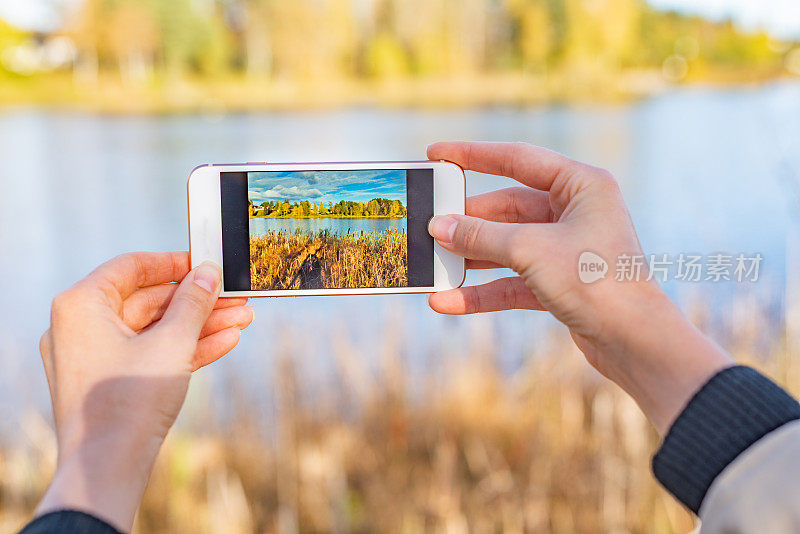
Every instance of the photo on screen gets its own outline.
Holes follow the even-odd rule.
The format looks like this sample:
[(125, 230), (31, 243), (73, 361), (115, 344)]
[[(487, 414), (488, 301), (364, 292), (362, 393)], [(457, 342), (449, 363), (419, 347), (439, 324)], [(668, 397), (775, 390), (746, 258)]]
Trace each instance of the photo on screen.
[(251, 172), (247, 176), (250, 265), (250, 289), (256, 291), (314, 289), (379, 288), (400, 288), (409, 286), (407, 206), (408, 201), (407, 172), (403, 170), (347, 170), (327, 171)]

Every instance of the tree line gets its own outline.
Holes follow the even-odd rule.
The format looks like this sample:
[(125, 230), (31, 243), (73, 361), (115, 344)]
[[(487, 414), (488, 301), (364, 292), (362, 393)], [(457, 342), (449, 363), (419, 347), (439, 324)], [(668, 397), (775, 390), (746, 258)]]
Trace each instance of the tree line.
[(731, 22), (713, 22), (672, 12), (658, 11), (643, 0), (324, 0), (85, 0), (67, 17), (60, 33), (70, 36), (78, 47), (77, 71), (121, 71), (125, 80), (138, 76), (199, 76), (244, 75), (286, 80), (324, 80), (348, 78), (383, 78), (470, 75), (480, 73), (522, 72), (542, 75), (566, 70), (580, 74), (588, 70), (615, 73), (628, 68), (659, 67), (673, 55), (701, 65), (743, 66), (776, 62), (785, 52), (764, 33), (739, 31)]
[(336, 203), (328, 202), (328, 204), (311, 202), (307, 200), (293, 203), (278, 200), (264, 202), (258, 205), (249, 200), (249, 217), (256, 217), (314, 218), (319, 217), (389, 217), (395, 218), (404, 217), (408, 214), (406, 208), (401, 201), (381, 198), (375, 198), (365, 203), (359, 202), (342, 200)]

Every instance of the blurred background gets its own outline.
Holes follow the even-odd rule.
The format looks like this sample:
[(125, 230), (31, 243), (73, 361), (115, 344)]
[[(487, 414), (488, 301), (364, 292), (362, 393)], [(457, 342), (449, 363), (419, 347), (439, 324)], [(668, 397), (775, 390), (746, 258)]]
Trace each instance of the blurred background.
[[(50, 299), (104, 260), (124, 251), (187, 249), (185, 181), (193, 167), (207, 162), (422, 159), (428, 142), (450, 139), (532, 142), (612, 170), (620, 182), (647, 254), (762, 254), (758, 282), (666, 283), (665, 288), (695, 322), (735, 355), (800, 393), (800, 220), (800, 6), (792, 0), (717, 0), (700, 3), (679, 0), (0, 0), (0, 501), (0, 532), (13, 532), (28, 520), (54, 469), (56, 445), (37, 340), (47, 326)], [(256, 301), (256, 319), (233, 354), (195, 375), (184, 411), (165, 445), (138, 518), (135, 532), (687, 532), (693, 519), (652, 480), (648, 462), (659, 441), (634, 404), (585, 364), (563, 328), (544, 314), (517, 311), (470, 317), (441, 317), (428, 310), (425, 296), (368, 296)], [(507, 186), (511, 180), (468, 173), (470, 195)], [(467, 283), (478, 283), (506, 273), (471, 273)]]

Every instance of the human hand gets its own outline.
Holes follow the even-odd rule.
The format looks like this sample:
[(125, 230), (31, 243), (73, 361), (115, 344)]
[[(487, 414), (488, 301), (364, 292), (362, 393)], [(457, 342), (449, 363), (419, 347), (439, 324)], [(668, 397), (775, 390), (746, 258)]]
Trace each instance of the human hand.
[(443, 247), (466, 258), (468, 269), (508, 267), (519, 275), (482, 285), (460, 288), (431, 295), (430, 306), (439, 313), (462, 314), (513, 309), (547, 310), (568, 327), (574, 340), (592, 365), (631, 394), (659, 431), (663, 434), (693, 393), (713, 374), (732, 363), (729, 357), (690, 325), (654, 281), (648, 281), (646, 264), (638, 281), (616, 282), (612, 274), (592, 284), (582, 283), (578, 276), (578, 257), (587, 250), (596, 253), (612, 266), (619, 255), (642, 256), (642, 250), (617, 183), (608, 171), (582, 164), (550, 151), (521, 143), (437, 143), (427, 149), (430, 160), (449, 160), (469, 170), (514, 178), (525, 186), (506, 189), (468, 198), (466, 215), (437, 216), (431, 221), (430, 232)]
[(129, 532), (158, 451), (183, 404), (192, 372), (219, 359), (237, 345), (240, 333), (253, 319), (252, 309), (245, 307), (246, 299), (219, 299), (220, 268), (207, 262), (191, 272), (188, 252), (168, 253), (134, 253), (114, 258), (53, 300), (50, 328), (41, 339), (41, 352), (51, 394), (58, 441), (58, 461), (55, 477), (38, 508), (38, 514), (65, 508), (87, 511), (109, 522), (118, 529)]

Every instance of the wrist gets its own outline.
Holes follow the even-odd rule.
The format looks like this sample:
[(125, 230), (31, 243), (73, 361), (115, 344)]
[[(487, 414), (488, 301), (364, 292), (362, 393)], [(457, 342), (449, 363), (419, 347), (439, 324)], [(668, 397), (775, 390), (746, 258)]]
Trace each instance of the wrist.
[(142, 497), (162, 441), (153, 437), (148, 440), (136, 439), (124, 434), (108, 434), (92, 439), (85, 439), (77, 446), (68, 451), (60, 450), (57, 468), (53, 480), (37, 509), (37, 515), (58, 510), (69, 509), (87, 512), (107, 522), (122, 532), (131, 532), (135, 514)]
[(697, 390), (719, 371), (734, 364), (730, 356), (697, 329), (657, 285), (649, 283), (633, 284), (626, 288), (627, 293), (614, 313), (616, 326), (608, 329), (610, 334), (598, 347), (599, 360), (603, 362), (603, 373), (632, 396), (660, 434), (664, 435)]

